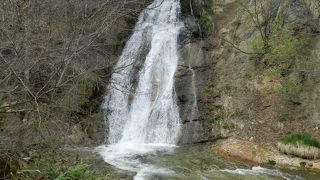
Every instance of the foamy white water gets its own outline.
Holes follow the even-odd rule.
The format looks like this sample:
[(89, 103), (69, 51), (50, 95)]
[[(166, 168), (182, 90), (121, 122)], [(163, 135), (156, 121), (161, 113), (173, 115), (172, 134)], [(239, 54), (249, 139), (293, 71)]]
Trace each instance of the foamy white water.
[(151, 163), (147, 162), (142, 162), (143, 157), (150, 155), (155, 156), (162, 153), (170, 153), (174, 151), (175, 146), (166, 144), (143, 144), (121, 143), (113, 144), (106, 146), (101, 146), (96, 149), (100, 154), (106, 162), (120, 169), (126, 170), (134, 172), (138, 172), (134, 178), (136, 180), (144, 179), (155, 174), (175, 176), (175, 172), (167, 168), (155, 165)]
[[(183, 23), (179, 20), (180, 12), (180, 4), (179, 0), (156, 0), (141, 13), (132, 35), (127, 43), (121, 56), (115, 68), (115, 72), (111, 78), (111, 83), (108, 88), (108, 94), (105, 99), (104, 109), (106, 110), (107, 114), (106, 122), (108, 127), (108, 136), (107, 140), (110, 145), (98, 148), (106, 162), (123, 169), (138, 172), (137, 177), (141, 178), (146, 173), (155, 169), (160, 169), (139, 162), (133, 158), (140, 154), (145, 154), (171, 150), (176, 142), (179, 133), (180, 125), (179, 111), (176, 102), (176, 97), (174, 89), (174, 77), (178, 62), (179, 57), (177, 47), (177, 42), (180, 29), (183, 27)], [(144, 63), (138, 74), (136, 73), (135, 66), (138, 63)], [(134, 79), (137, 79), (136, 84), (132, 83)], [(167, 172), (163, 168), (162, 171)]]
[(303, 180), (303, 178), (295, 175), (291, 175), (286, 173), (284, 173), (276, 169), (269, 169), (258, 166), (254, 166), (256, 167), (252, 167), (252, 169), (242, 169), (240, 168), (233, 170), (230, 169), (220, 170), (222, 172), (226, 172), (234, 174), (244, 175), (253, 174), (251, 175), (258, 174), (265, 174), (273, 176), (280, 177), (287, 180)]
[[(105, 101), (104, 108), (108, 110), (107, 120), (109, 129), (108, 133), (108, 142), (111, 143), (158, 143), (175, 144), (180, 124), (179, 114), (174, 89), (174, 75), (177, 67), (178, 59), (177, 41), (180, 28), (184, 25), (179, 21), (180, 8), (180, 4), (178, 0), (155, 0), (148, 8), (141, 13), (139, 20), (131, 37), (127, 43), (125, 48), (115, 68), (121, 70), (113, 74), (111, 80), (111, 84), (108, 88), (108, 94)], [(138, 75), (137, 88), (133, 89), (134, 85), (129, 81), (136, 76), (134, 73), (134, 64), (138, 62), (145, 62)], [(134, 90), (132, 101), (130, 101), (130, 90)]]

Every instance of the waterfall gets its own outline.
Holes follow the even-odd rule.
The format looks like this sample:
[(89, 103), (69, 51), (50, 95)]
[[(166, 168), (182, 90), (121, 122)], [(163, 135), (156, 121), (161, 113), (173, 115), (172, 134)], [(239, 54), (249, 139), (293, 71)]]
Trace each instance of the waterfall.
[(178, 36), (183, 24), (179, 19), (180, 13), (180, 4), (179, 0), (155, 0), (152, 4), (147, 7), (140, 15), (131, 37), (128, 41), (115, 68), (108, 87), (108, 91), (103, 107), (106, 113), (106, 124), (108, 128), (108, 134), (107, 138), (108, 146), (100, 149), (101, 153), (106, 161), (111, 164), (123, 169), (137, 171), (141, 170), (141, 164), (132, 164), (128, 157), (141, 153), (166, 149), (173, 146), (177, 140), (180, 128), (179, 110), (176, 101), (176, 95), (174, 89), (174, 77), (178, 62)]
[(192, 4), (192, 0), (189, 0), (190, 12), (193, 17), (194, 17), (193, 7)]
[(197, 90), (195, 82), (196, 80), (196, 73), (194, 69), (192, 68), (191, 63), (190, 61), (188, 65), (188, 70), (190, 71), (192, 75), (191, 84), (193, 96), (193, 101), (192, 108), (189, 118), (189, 120), (192, 124), (192, 120), (193, 122), (196, 117), (197, 119), (198, 113), (198, 106), (197, 99), (198, 101), (197, 94)]
[(201, 27), (197, 18), (195, 18), (195, 17), (193, 9), (192, 0), (189, 0), (189, 4), (190, 12), (191, 16), (195, 19), (197, 26), (197, 27), (199, 31), (199, 36), (202, 37), (202, 32)]
[[(177, 66), (178, 61), (177, 38), (182, 24), (179, 20), (180, 5), (178, 0), (157, 0), (143, 11), (135, 28), (133, 34), (127, 43), (115, 69), (120, 69), (111, 76), (111, 84), (108, 89), (108, 93), (104, 107), (107, 111), (107, 121), (109, 129), (108, 142), (111, 143), (128, 142), (141, 143), (163, 143), (174, 144), (179, 130), (180, 119), (175, 99), (174, 84), (174, 76)], [(133, 73), (135, 63), (143, 60), (144, 64), (138, 75)], [(138, 76), (136, 89), (132, 92), (134, 86), (130, 80), (133, 76)], [(149, 43), (150, 45), (149, 51), (145, 57), (142, 56)], [(130, 103), (130, 93), (132, 94), (132, 99)]]

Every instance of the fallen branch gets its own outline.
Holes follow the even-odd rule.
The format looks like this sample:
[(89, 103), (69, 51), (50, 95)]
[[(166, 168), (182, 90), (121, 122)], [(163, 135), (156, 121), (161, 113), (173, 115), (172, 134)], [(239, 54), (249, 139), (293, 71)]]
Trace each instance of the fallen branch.
[(31, 109), (25, 109), (15, 110), (9, 109), (5, 111), (0, 111), (0, 113), (14, 113), (27, 112), (34, 111)]

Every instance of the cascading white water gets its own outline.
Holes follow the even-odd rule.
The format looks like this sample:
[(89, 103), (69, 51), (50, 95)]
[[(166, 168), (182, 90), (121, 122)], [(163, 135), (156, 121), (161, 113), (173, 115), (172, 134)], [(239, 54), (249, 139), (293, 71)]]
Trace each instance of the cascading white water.
[[(108, 111), (107, 119), (109, 128), (109, 143), (131, 142), (138, 143), (163, 143), (174, 144), (180, 124), (178, 109), (175, 101), (174, 84), (174, 75), (178, 64), (177, 38), (182, 24), (179, 20), (180, 5), (178, 0), (154, 0), (156, 1), (143, 11), (136, 26), (133, 34), (128, 42), (118, 63), (116, 68), (121, 70), (113, 74), (111, 80), (112, 84), (108, 88), (109, 92), (106, 99), (105, 107)], [(133, 96), (132, 102), (129, 101), (129, 95), (128, 91), (132, 89), (133, 85), (131, 84), (130, 79), (134, 74), (134, 65), (137, 61), (141, 61), (141, 58), (145, 58), (144, 65), (139, 74), (137, 87)], [(149, 43), (151, 47), (146, 57), (141, 57), (145, 50)]]
[[(178, 62), (178, 36), (183, 24), (179, 19), (180, 11), (180, 4), (179, 0), (155, 0), (152, 4), (147, 7), (140, 15), (132, 35), (127, 43), (111, 78), (111, 83), (108, 88), (108, 94), (105, 99), (104, 107), (107, 113), (108, 139), (109, 146), (100, 149), (100, 151), (106, 161), (111, 164), (127, 170), (139, 171), (144, 168), (128, 159), (135, 155), (170, 147), (174, 145), (178, 137), (180, 126), (179, 110), (176, 104), (176, 98), (174, 88), (174, 77)], [(144, 63), (137, 76), (135, 68), (138, 63)], [(132, 83), (135, 77), (137, 78), (137, 84)]]
[[(107, 97), (105, 107), (110, 114), (107, 117), (109, 128), (109, 136), (108, 141), (111, 143), (135, 142), (133, 143), (163, 143), (174, 144), (180, 124), (178, 108), (175, 101), (175, 96), (173, 87), (174, 83), (174, 76), (177, 66), (178, 61), (177, 40), (179, 32), (182, 24), (179, 20), (180, 5), (178, 0), (157, 0), (143, 11), (136, 26), (133, 34), (128, 42), (118, 63), (115, 69), (120, 69), (120, 71), (112, 75), (111, 84), (108, 89), (109, 93)], [(150, 40), (151, 46), (149, 52), (145, 58), (144, 66), (139, 74), (138, 81), (138, 85), (133, 96), (132, 102), (129, 102), (129, 95), (127, 91), (133, 87), (130, 81), (130, 77), (133, 76), (134, 63), (141, 60), (141, 55), (145, 50), (144, 45), (149, 42), (145, 42)]]

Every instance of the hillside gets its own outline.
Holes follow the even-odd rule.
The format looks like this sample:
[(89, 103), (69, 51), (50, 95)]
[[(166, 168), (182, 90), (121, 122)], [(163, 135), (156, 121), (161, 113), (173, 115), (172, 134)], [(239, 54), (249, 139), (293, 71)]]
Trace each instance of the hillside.
[[(171, 140), (177, 138), (173, 145), (183, 146), (208, 144), (213, 157), (217, 154), (227, 159), (251, 163), (300, 167), (320, 170), (320, 166), (316, 159), (320, 157), (319, 143), (320, 135), (320, 47), (320, 2), (316, 0), (181, 0), (173, 19), (177, 19), (172, 27), (180, 28), (176, 38), (170, 36), (168, 41), (177, 40), (177, 66), (172, 78), (169, 68), (160, 63), (150, 73), (156, 74), (142, 80), (145, 65), (152, 49), (152, 43), (161, 42), (164, 37), (151, 41), (155, 34), (161, 31), (147, 29), (146, 25), (171, 27), (172, 18), (157, 25), (155, 19), (165, 15), (156, 15), (168, 0), (161, 1), (153, 7), (151, 0), (67, 0), (1, 0), (0, 6), (0, 177), (16, 179), (51, 179), (88, 171), (88, 176), (80, 174), (89, 179), (103, 179), (132, 178), (134, 173), (125, 169), (119, 170), (103, 161), (96, 153), (95, 147), (110, 142), (111, 131), (121, 131), (115, 141), (121, 140), (125, 127), (125, 117), (115, 117), (121, 114), (110, 105), (112, 90), (117, 90), (127, 97), (126, 108), (137, 107), (136, 112), (144, 113), (150, 110), (146, 115), (135, 114), (139, 126), (133, 127), (144, 133), (154, 132), (147, 137), (151, 139), (157, 137), (158, 120), (173, 118), (180, 121), (174, 125), (169, 123), (160, 128), (180, 127), (179, 132), (169, 132), (163, 136)], [(150, 102), (157, 102), (167, 82), (172, 83), (172, 89), (156, 107), (150, 103), (151, 110), (144, 104), (135, 106), (135, 99), (139, 99), (139, 82), (150, 81)], [(140, 30), (145, 38), (139, 50), (122, 56), (131, 35)], [(172, 48), (163, 50), (162, 54), (154, 57), (159, 61), (170, 58), (175, 58)], [(112, 75), (116, 74), (127, 73), (126, 68), (132, 67), (124, 80), (127, 84), (115, 81)], [(148, 125), (148, 129), (142, 129), (143, 119), (138, 121), (140, 115), (151, 121)], [(138, 59), (131, 64), (120, 66), (116, 65), (120, 58), (125, 61)], [(134, 29), (138, 22), (147, 24), (139, 29)], [(121, 121), (117, 127), (109, 125), (115, 120)], [(170, 43), (160, 44), (158, 49), (169, 47)], [(136, 159), (141, 158), (146, 161), (150, 158), (137, 155)], [(145, 22), (149, 17), (153, 17), (153, 23)], [(170, 76), (174, 82), (167, 79), (163, 74)], [(127, 137), (135, 137), (131, 130)], [(172, 106), (163, 106), (169, 102)], [(292, 149), (291, 145), (299, 150)]]

